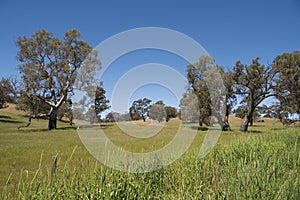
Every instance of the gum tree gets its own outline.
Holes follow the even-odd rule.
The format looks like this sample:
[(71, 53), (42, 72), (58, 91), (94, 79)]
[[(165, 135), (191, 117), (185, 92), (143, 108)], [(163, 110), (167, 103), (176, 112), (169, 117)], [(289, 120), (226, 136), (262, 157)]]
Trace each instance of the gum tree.
[(273, 62), (273, 68), (278, 71), (278, 75), (276, 78), (276, 87), (275, 89), (276, 95), (280, 102), (279, 107), (283, 110), (290, 114), (296, 114), (294, 113), (300, 114), (300, 51), (295, 51), (291, 53), (285, 53), (281, 55), (276, 57)]
[(238, 61), (234, 67), (233, 70), (234, 75), (233, 78), (235, 85), (235, 93), (243, 98), (242, 99), (241, 103), (245, 104), (247, 109), (243, 123), (240, 127), (240, 131), (244, 132), (248, 130), (248, 126), (253, 123), (254, 114), (255, 110), (263, 100), (274, 95), (273, 88), (274, 90), (274, 78), (276, 74), (271, 65), (266, 67), (266, 66), (259, 63), (259, 58), (255, 58), (257, 59), (253, 59), (251, 65), (247, 66)]
[(144, 119), (143, 120), (145, 123), (146, 118), (149, 114), (151, 100), (147, 98), (142, 98), (144, 99), (139, 99), (134, 101), (129, 109), (129, 113), (131, 117), (132, 120)]
[(227, 131), (230, 130), (230, 127), (228, 119), (231, 107), (235, 101), (235, 96), (233, 92), (232, 72), (225, 72), (223, 68), (219, 66), (215, 63), (214, 59), (208, 56), (200, 56), (199, 61), (187, 67), (187, 77), (189, 82), (189, 86), (197, 98), (198, 102), (199, 110), (199, 124), (201, 127), (203, 123), (209, 126), (213, 125), (211, 122), (211, 117), (215, 117), (217, 119), (218, 123), (223, 131)]
[[(51, 33), (45, 30), (39, 30), (33, 33), (30, 37), (22, 36), (18, 37), (16, 43), (19, 49), (17, 56), (17, 58), (21, 63), (19, 66), (19, 70), (21, 74), (24, 86), (24, 91), (27, 96), (37, 98), (46, 103), (50, 108), (48, 114), (49, 118), (48, 129), (56, 129), (57, 125), (57, 112), (61, 105), (69, 99), (73, 92), (74, 88), (79, 87), (83, 88), (88, 86), (88, 85), (95, 80), (92, 78), (96, 68), (101, 66), (100, 62), (97, 58), (97, 52), (86, 42), (79, 39), (80, 33), (74, 29), (65, 33), (63, 39), (60, 39), (56, 37)], [(79, 71), (86, 76), (84, 77), (78, 77), (77, 75)], [(77, 85), (74, 84), (76, 80)]]

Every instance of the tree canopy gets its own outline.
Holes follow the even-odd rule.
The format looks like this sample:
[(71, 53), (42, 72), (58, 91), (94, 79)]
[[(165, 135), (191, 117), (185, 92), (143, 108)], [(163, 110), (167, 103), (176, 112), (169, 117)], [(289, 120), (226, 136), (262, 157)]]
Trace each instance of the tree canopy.
[(149, 113), (149, 112), (151, 100), (147, 98), (142, 98), (144, 99), (139, 99), (134, 101), (129, 109), (129, 113), (131, 117), (132, 120), (136, 120), (143, 119), (144, 123)]
[(280, 102), (281, 109), (287, 111), (291, 114), (295, 113), (300, 114), (300, 51), (295, 51), (291, 53), (285, 53), (279, 56), (277, 56), (273, 62), (274, 70), (278, 71), (279, 75), (276, 78), (276, 84), (275, 91)]
[[(30, 37), (22, 36), (18, 37), (16, 43), (19, 49), (17, 57), (20, 62), (19, 69), (24, 85), (24, 93), (30, 98), (38, 99), (46, 103), (50, 108), (48, 113), (49, 117), (48, 129), (56, 129), (57, 114), (58, 108), (67, 100), (72, 96), (73, 89), (76, 87), (87, 87), (93, 81), (92, 74), (89, 77), (89, 73), (80, 73), (88, 77), (78, 77), (77, 75), (79, 70), (92, 73), (101, 66), (101, 62), (97, 58), (97, 52), (86, 42), (79, 39), (81, 33), (74, 29), (65, 33), (63, 40), (56, 37), (51, 33), (45, 30), (39, 30), (33, 33)], [(76, 79), (77, 85), (74, 84)]]
[(242, 102), (247, 106), (247, 111), (245, 115), (245, 119), (240, 128), (241, 131), (247, 131), (249, 123), (252, 125), (254, 117), (254, 112), (257, 106), (264, 100), (269, 97), (274, 96), (273, 90), (274, 86), (274, 79), (275, 73), (271, 66), (266, 66), (259, 63), (259, 58), (255, 58), (257, 59), (253, 59), (251, 65), (247, 66), (243, 64), (239, 61), (236, 64), (233, 69), (234, 76), (233, 78), (235, 82), (235, 94), (242, 96)]

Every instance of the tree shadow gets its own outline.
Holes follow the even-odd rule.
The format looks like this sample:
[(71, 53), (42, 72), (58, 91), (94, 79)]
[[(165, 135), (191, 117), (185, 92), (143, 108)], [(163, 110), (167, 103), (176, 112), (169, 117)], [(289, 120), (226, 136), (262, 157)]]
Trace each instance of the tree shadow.
[(282, 125), (282, 127), (271, 128), (270, 130), (278, 131), (291, 129), (294, 128), (300, 128), (300, 125), (296, 125), (298, 124), (292, 126), (288, 125)]
[(77, 128), (84, 129), (95, 128), (99, 128), (100, 126), (101, 129), (105, 129), (111, 126), (113, 126), (113, 124), (90, 124), (88, 125), (83, 125), (77, 126)]
[[(48, 132), (53, 131), (46, 128), (37, 128), (37, 129), (26, 127), (21, 128), (23, 129), (19, 129), (19, 131), (24, 131), (28, 132), (26, 131), (33, 132), (45, 132), (50, 131)], [(75, 126), (71, 127), (72, 126), (68, 127), (62, 127), (54, 129), (52, 130), (76, 130), (76, 127)]]
[(250, 130), (249, 132), (249, 130), (245, 133), (251, 133), (258, 134), (263, 133), (263, 131), (255, 130)]
[(0, 118), (8, 119), (12, 119), (12, 117), (4, 115), (0, 115)]
[(7, 123), (16, 123), (14, 124), (20, 123), (24, 123), (22, 122), (17, 120), (13, 120), (15, 119), (9, 116), (4, 115), (0, 115), (0, 119), (1, 117), (0, 122)]
[(0, 122), (9, 123), (16, 123), (14, 124), (24, 123), (20, 121), (10, 120), (0, 119)]
[(206, 131), (208, 130), (208, 127), (195, 126), (191, 126), (191, 127), (193, 130)]

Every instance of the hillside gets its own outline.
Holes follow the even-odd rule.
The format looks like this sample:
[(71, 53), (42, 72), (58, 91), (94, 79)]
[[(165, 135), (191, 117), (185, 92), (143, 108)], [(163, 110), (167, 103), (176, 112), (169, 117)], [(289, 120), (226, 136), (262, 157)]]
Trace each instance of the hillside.
[(0, 113), (4, 113), (18, 115), (25, 115), (27, 114), (23, 111), (19, 110), (16, 109), (16, 104), (9, 103), (6, 105), (8, 105), (7, 107), (0, 109)]

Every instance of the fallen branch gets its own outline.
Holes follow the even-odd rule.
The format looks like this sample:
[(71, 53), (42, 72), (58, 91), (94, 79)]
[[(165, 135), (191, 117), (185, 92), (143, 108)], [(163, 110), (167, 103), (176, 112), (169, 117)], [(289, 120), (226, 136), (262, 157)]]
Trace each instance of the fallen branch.
[(18, 129), (19, 131), (19, 129), (29, 127), (31, 125), (31, 121), (33, 117), (34, 119), (37, 118), (38, 119), (43, 118), (49, 116), (47, 114), (43, 114), (41, 115), (35, 116), (29, 115), (28, 122), (26, 125), (19, 126)]

